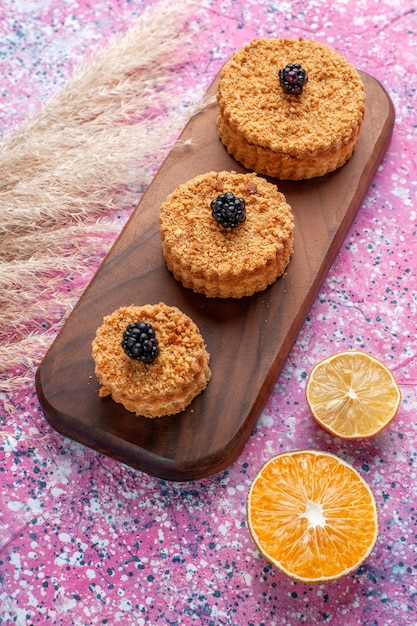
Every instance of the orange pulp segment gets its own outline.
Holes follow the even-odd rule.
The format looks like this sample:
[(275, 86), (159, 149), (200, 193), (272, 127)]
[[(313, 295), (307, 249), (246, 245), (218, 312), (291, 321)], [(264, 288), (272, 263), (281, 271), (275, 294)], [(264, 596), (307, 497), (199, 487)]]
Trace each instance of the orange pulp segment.
[(357, 569), (373, 550), (378, 536), (378, 510), (372, 491), (365, 481), (353, 467), (333, 454), (319, 451), (300, 450), (279, 454), (268, 461), (260, 470), (253, 481), (248, 494), (247, 505), (248, 528), (260, 553), (287, 575), (301, 582), (314, 583), (337, 579)]
[(392, 373), (384, 364), (374, 357), (363, 352), (352, 350), (335, 354), (317, 363), (310, 372), (306, 387), (306, 398), (313, 417), (320, 426), (332, 434), (343, 439), (367, 438), (375, 435), (388, 425), (395, 416), (401, 401), (401, 391)]

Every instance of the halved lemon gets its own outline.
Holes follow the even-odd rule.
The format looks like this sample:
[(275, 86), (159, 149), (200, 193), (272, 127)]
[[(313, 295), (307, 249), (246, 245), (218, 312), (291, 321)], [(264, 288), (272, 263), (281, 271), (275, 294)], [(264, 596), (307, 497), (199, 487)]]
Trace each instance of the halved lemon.
[(279, 454), (268, 461), (258, 472), (251, 485), (247, 500), (247, 517), (249, 531), (260, 553), (287, 575), (298, 581), (308, 583), (318, 583), (337, 579), (357, 569), (372, 552), (378, 536), (378, 511), (373, 493), (365, 481), (353, 467), (333, 454), (319, 451), (301, 450)]
[(317, 363), (310, 372), (306, 387), (306, 399), (314, 419), (326, 430), (332, 434), (343, 439), (367, 438), (376, 435), (390, 423), (397, 413), (401, 400), (401, 393), (398, 385), (389, 368), (376, 358), (364, 352), (352, 350), (337, 353)]

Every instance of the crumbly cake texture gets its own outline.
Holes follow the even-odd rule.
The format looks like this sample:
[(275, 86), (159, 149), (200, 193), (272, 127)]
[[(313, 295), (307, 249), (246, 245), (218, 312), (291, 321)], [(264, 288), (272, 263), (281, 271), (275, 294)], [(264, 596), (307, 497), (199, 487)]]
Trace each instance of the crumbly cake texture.
[[(217, 97), (219, 108), (217, 124), (219, 137), (231, 155), (248, 169), (273, 177), (290, 180), (308, 179), (329, 173), (344, 165), (352, 155), (360, 134), (365, 112), (365, 91), (359, 73), (345, 58), (325, 44), (301, 38), (287, 39), (262, 38), (253, 40), (235, 53), (223, 67), (220, 73)], [(301, 95), (285, 95), (279, 81), (278, 72), (290, 63), (299, 63), (307, 73), (308, 80)]]
[[(121, 307), (109, 315), (104, 317), (102, 325), (97, 329), (92, 345), (92, 353), (95, 364), (95, 373), (101, 385), (99, 393), (101, 397), (111, 395), (114, 401), (121, 403), (127, 410), (148, 418), (154, 418), (178, 413), (187, 407), (195, 397), (205, 389), (211, 377), (209, 362), (210, 357), (199, 329), (193, 320), (176, 307), (159, 303), (151, 305)], [(122, 335), (129, 323), (143, 321), (151, 324), (154, 329), (158, 340), (159, 354), (151, 364), (145, 364), (126, 355), (121, 345)]]
[[(160, 208), (160, 228), (163, 254), (167, 266), (174, 276), (184, 286), (209, 297), (234, 298), (249, 296), (264, 289), (284, 273), (293, 251), (293, 232), (294, 224), (292, 211), (283, 194), (279, 192), (276, 185), (253, 173), (219, 172), (212, 171), (201, 175), (177, 187)], [(226, 228), (220, 225), (211, 214), (210, 202), (218, 196), (229, 191), (246, 201), (246, 220), (236, 228)]]

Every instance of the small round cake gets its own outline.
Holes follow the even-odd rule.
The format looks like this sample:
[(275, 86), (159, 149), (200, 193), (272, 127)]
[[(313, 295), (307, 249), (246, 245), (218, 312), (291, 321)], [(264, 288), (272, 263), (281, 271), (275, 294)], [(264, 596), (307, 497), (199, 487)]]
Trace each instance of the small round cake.
[(293, 217), (291, 207), (276, 186), (254, 173), (216, 172), (212, 171), (199, 176), (179, 186), (168, 197), (160, 208), (160, 228), (163, 255), (167, 266), (174, 276), (183, 286), (208, 297), (231, 298), (240, 298), (265, 289), (284, 273), (293, 251)]
[(219, 109), (217, 120), (218, 135), (230, 154), (246, 168), (268, 176), (289, 180), (309, 179), (329, 173), (344, 165), (354, 152), (360, 134), (365, 111), (365, 90), (358, 71), (339, 53), (322, 43), (301, 38), (277, 39), (262, 38), (253, 40), (235, 53), (220, 71), (217, 98)]
[(205, 389), (211, 376), (209, 365), (209, 355), (199, 329), (193, 320), (175, 307), (159, 303), (151, 305), (121, 307), (109, 315), (104, 317), (102, 325), (97, 329), (92, 345), (92, 354), (95, 364), (95, 373), (101, 386), (99, 393), (101, 397), (111, 395), (114, 401), (121, 403), (127, 410), (148, 418), (153, 418), (177, 413), (186, 408), (197, 395)]

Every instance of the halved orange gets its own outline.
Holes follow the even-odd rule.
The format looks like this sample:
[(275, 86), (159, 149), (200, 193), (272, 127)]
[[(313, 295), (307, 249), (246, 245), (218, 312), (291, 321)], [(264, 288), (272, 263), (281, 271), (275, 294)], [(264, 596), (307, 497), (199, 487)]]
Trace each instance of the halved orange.
[(260, 469), (252, 483), (248, 494), (247, 505), (248, 528), (260, 553), (287, 575), (301, 582), (316, 583), (337, 579), (357, 569), (370, 554), (374, 547), (378, 536), (378, 510), (372, 491), (365, 481), (353, 467), (333, 454), (320, 451), (301, 450), (282, 453), (272, 458)]
[(332, 434), (343, 439), (367, 438), (376, 435), (390, 423), (397, 413), (401, 400), (401, 391), (390, 369), (375, 357), (363, 352), (352, 350), (337, 353), (317, 363), (310, 372), (306, 387), (306, 399), (314, 419), (326, 430)]

